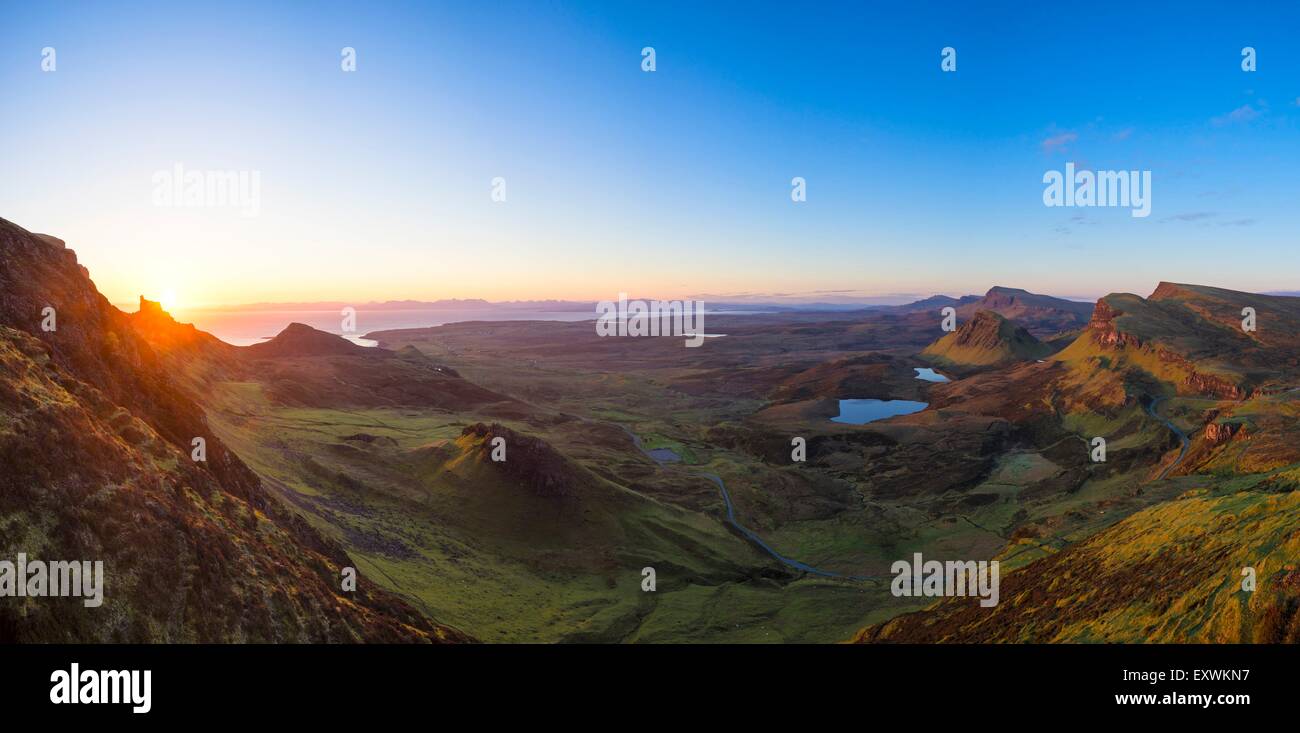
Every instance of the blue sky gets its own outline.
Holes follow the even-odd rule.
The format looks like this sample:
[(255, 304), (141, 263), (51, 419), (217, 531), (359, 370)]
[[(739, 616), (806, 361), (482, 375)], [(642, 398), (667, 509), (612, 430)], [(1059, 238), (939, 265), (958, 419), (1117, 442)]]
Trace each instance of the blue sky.
[[(1282, 3), (1118, 3), (1066, 11), (1042, 4), (844, 3), (809, 9), (790, 3), (403, 3), (214, 3), (104, 3), (7, 6), (0, 28), (0, 83), (7, 101), (0, 122), (0, 217), (65, 238), (115, 303), (171, 289), (183, 305), (268, 301), (482, 297), (492, 299), (611, 298), (621, 291), (659, 297), (781, 295), (809, 299), (978, 292), (999, 284), (1088, 299), (1116, 290), (1146, 294), (1162, 279), (1252, 290), (1294, 290), (1299, 282), (1300, 10)], [(1117, 208), (1046, 208), (1041, 176), (1069, 162), (1093, 168), (1153, 171), (1153, 214), (1140, 220)], [(150, 176), (179, 162), (190, 170), (257, 170), (261, 181), (260, 212), (155, 207)], [(339, 70), (343, 46), (357, 49), (357, 72)], [(790, 201), (790, 180), (807, 180), (807, 202)], [(1257, 49), (1258, 71), (1241, 71), (1243, 46)], [(939, 70), (944, 46), (957, 50), (957, 72)], [(57, 71), (41, 71), (41, 49), (56, 48)], [(506, 179), (507, 201), (491, 201), (490, 180)], [(644, 46), (656, 48), (656, 72), (640, 70)]]

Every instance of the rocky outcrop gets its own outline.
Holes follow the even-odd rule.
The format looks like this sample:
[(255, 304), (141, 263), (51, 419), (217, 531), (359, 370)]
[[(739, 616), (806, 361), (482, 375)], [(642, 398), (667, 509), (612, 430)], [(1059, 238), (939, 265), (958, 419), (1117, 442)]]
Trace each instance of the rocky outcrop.
[[(1165, 311), (1170, 306), (1148, 307), (1155, 298), (1144, 301), (1136, 296), (1125, 295), (1102, 298), (1096, 305), (1088, 325), (1081, 337), (1089, 340), (1105, 351), (1119, 352), (1129, 350), (1154, 356), (1161, 363), (1168, 366), (1170, 375), (1179, 375), (1171, 380), (1180, 394), (1212, 395), (1224, 399), (1240, 400), (1247, 396), (1248, 390), (1240, 384), (1222, 376), (1207, 373), (1198, 366), (1197, 362), (1161, 342), (1142, 338), (1131, 328), (1121, 328), (1120, 321), (1126, 316), (1130, 316), (1129, 325), (1154, 331), (1158, 328), (1190, 329), (1198, 327), (1179, 319), (1176, 310), (1172, 313)], [(1186, 295), (1184, 287), (1162, 282), (1157, 291), (1163, 301)], [(1120, 303), (1128, 303), (1138, 309), (1131, 316)], [(1199, 326), (1207, 330), (1215, 327), (1209, 325)]]
[(1032, 293), (1022, 289), (994, 286), (983, 297), (957, 307), (958, 316), (967, 321), (981, 311), (990, 311), (1010, 320), (1034, 334), (1044, 337), (1061, 332), (1075, 330), (1086, 324), (1092, 311), (1092, 304), (1085, 302), (1073, 301)]
[(1207, 443), (1211, 445), (1217, 445), (1230, 441), (1236, 436), (1245, 434), (1244, 425), (1241, 423), (1221, 423), (1211, 422), (1206, 425), (1204, 431), (1204, 438)]
[[(354, 565), (345, 552), (271, 497), (253, 472), (209, 429), (204, 412), (129, 317), (108, 303), (89, 280), (72, 250), (0, 219), (0, 557), (103, 561), (104, 604), (91, 610), (75, 598), (52, 598), (0, 604), (0, 642), (310, 642), (467, 640), (463, 634), (432, 622), (361, 576), (354, 592), (341, 589), (341, 569)], [(147, 302), (141, 318), (161, 327), (170, 318)]]
[(1243, 400), (1248, 396), (1248, 390), (1223, 378), (1198, 372), (1186, 359), (1161, 351), (1162, 357), (1169, 356), (1168, 360), (1179, 364), (1189, 371), (1189, 376), (1182, 381), (1180, 392), (1190, 394), (1211, 395), (1222, 399), (1237, 400)]
[(183, 358), (204, 358), (230, 364), (236, 349), (190, 324), (179, 323), (157, 302), (149, 300), (141, 296), (137, 312), (129, 315), (130, 322), (135, 331), (165, 360), (174, 353)]
[(971, 318), (960, 325), (957, 330), (941, 338), (921, 352), (921, 356), (948, 367), (987, 367), (1000, 366), (1018, 361), (1031, 361), (1051, 354), (1051, 348), (1043, 344), (1024, 328), (991, 311), (979, 311)]
[[(472, 448), (480, 461), (496, 466), (512, 479), (522, 484), (538, 496), (563, 499), (573, 497), (579, 477), (577, 471), (564, 456), (543, 440), (521, 434), (502, 425), (478, 423), (467, 427), (462, 431), (462, 438), (470, 438)], [(494, 461), (492, 455), (499, 444), (496, 438), (503, 438), (506, 460)]]
[(1143, 343), (1136, 335), (1121, 332), (1117, 324), (1117, 319), (1125, 313), (1112, 305), (1107, 299), (1103, 298), (1098, 301), (1094, 308), (1093, 314), (1086, 328), (1085, 333), (1091, 340), (1105, 348), (1117, 349), (1122, 348), (1141, 348)]

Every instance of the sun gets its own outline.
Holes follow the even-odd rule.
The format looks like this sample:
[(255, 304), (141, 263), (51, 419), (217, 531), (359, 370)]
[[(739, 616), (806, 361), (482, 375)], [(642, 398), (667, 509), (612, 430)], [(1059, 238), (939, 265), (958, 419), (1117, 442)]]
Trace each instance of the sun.
[(162, 309), (168, 312), (173, 312), (177, 304), (177, 297), (175, 291), (172, 289), (166, 289), (163, 292), (159, 300), (160, 305)]

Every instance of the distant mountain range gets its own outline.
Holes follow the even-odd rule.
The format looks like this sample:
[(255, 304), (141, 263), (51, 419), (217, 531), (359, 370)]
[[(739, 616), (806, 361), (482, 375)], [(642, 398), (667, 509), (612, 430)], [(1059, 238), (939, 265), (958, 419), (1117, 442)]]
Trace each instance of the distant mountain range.
[[(909, 312), (975, 304), (977, 309), (985, 310), (1018, 306), (1028, 308), (1052, 308), (1069, 312), (1090, 311), (1091, 303), (1035, 294), (1015, 288), (993, 287), (984, 296), (968, 295), (957, 298), (945, 295), (935, 295), (919, 300), (899, 303), (900, 296), (850, 298), (846, 297), (806, 302), (701, 296), (691, 296), (703, 301), (709, 310), (720, 312), (733, 311), (796, 312), (848, 312), (874, 310)], [(188, 310), (243, 311), (334, 311), (347, 307), (372, 311), (429, 310), (436, 311), (513, 311), (592, 312), (594, 317), (596, 301), (548, 299), (543, 300), (493, 301), (482, 299), (442, 299), (430, 301), (406, 299), (385, 301), (353, 302), (333, 300), (325, 301), (263, 302), (244, 304), (206, 306)], [(655, 298), (630, 296), (630, 299), (651, 300)], [(118, 307), (129, 308), (129, 304), (123, 303)]]
[(890, 309), (900, 313), (933, 312), (936, 318), (944, 307), (953, 307), (960, 322), (967, 322), (981, 311), (995, 313), (1016, 323), (1038, 337), (1050, 336), (1081, 328), (1089, 321), (1094, 305), (1090, 302), (1081, 302), (1032, 293), (1022, 289), (995, 286), (982, 296), (969, 295), (958, 298), (940, 295)]
[(594, 309), (594, 303), (558, 300), (538, 300), (495, 302), (479, 299), (442, 299), (434, 301), (402, 300), (359, 302), (332, 301), (264, 302), (210, 307), (197, 310), (250, 311), (300, 311), (339, 310), (345, 307), (353, 307), (359, 310), (488, 310), (492, 309), (515, 310), (546, 310), (561, 311)]

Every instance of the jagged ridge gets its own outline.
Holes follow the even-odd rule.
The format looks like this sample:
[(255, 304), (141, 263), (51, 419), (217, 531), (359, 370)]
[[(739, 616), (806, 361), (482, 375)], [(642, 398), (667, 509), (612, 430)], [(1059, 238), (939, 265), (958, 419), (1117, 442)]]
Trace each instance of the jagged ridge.
[[(353, 594), (341, 591), (341, 567), (353, 565), (346, 554), (268, 496), (257, 477), (211, 432), (200, 409), (136, 330), (131, 318), (106, 302), (72, 252), (52, 237), (37, 236), (0, 219), (0, 467), (0, 553), (58, 560), (104, 560), (106, 588), (103, 607), (87, 610), (78, 599), (32, 599), (0, 606), (0, 641), (51, 642), (270, 642), (467, 640), (463, 634), (432, 622), (362, 578)], [(206, 440), (206, 462), (191, 461), (192, 439)], [(54, 307), (55, 330), (42, 330), (43, 308)]]

